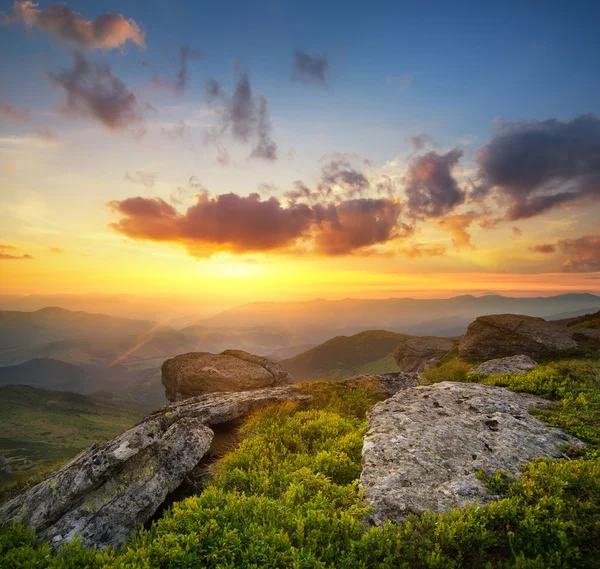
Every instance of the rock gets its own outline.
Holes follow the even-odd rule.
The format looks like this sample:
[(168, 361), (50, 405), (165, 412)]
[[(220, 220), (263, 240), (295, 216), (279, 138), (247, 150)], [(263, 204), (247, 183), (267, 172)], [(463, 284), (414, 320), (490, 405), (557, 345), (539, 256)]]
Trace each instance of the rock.
[(492, 375), (507, 374), (519, 374), (531, 369), (537, 365), (537, 363), (527, 355), (517, 355), (508, 357), (490, 360), (487, 361), (471, 369), (469, 373), (472, 374)]
[(193, 470), (210, 448), (214, 433), (209, 427), (242, 418), (261, 406), (280, 401), (310, 399), (291, 386), (234, 393), (215, 393), (192, 398), (159, 409), (132, 428), (105, 444), (92, 446), (55, 472), (44, 481), (0, 507), (0, 521), (7, 523), (22, 522), (34, 528), (41, 539), (50, 541), (54, 548), (58, 548), (72, 540), (77, 532), (86, 547), (117, 547), (129, 539), (152, 516), (165, 500), (167, 494), (176, 489)]
[(447, 338), (427, 336), (423, 337), (409, 336), (398, 345), (393, 354), (396, 362), (401, 371), (408, 372), (423, 372), (435, 366), (454, 346), (455, 342)]
[(536, 457), (561, 457), (563, 445), (586, 446), (582, 442), (558, 429), (549, 427), (528, 413), (528, 408), (548, 405), (547, 401), (535, 396), (515, 393), (503, 388), (479, 384), (444, 382), (434, 385), (407, 389), (378, 404), (368, 413), (369, 427), (363, 446), (363, 469), (360, 480), (368, 503), (376, 509), (369, 520), (378, 526), (388, 520), (398, 523), (404, 521), (410, 513), (420, 514), (426, 511), (441, 512), (478, 502), (484, 504), (500, 498), (490, 494), (475, 474), (480, 468), (489, 473), (501, 470), (517, 478), (520, 467)]
[(283, 367), (264, 358), (239, 350), (227, 350), (219, 354), (213, 354), (206, 352), (194, 352), (180, 355), (165, 361), (162, 366), (162, 382), (165, 387), (166, 396), (171, 402), (207, 393), (237, 391), (279, 386), (291, 383), (293, 378)]
[(374, 381), (383, 392), (389, 395), (392, 395), (403, 389), (416, 386), (423, 382), (423, 380), (418, 373), (398, 372), (388, 372), (380, 374), (366, 374), (340, 380), (345, 383), (351, 385), (363, 381)]
[(526, 355), (536, 360), (557, 354), (565, 350), (578, 347), (578, 342), (572, 338), (573, 331), (563, 326), (549, 323), (541, 318), (510, 314), (484, 316), (480, 317), (470, 324), (459, 345), (459, 358), (465, 361), (478, 362), (518, 355)]

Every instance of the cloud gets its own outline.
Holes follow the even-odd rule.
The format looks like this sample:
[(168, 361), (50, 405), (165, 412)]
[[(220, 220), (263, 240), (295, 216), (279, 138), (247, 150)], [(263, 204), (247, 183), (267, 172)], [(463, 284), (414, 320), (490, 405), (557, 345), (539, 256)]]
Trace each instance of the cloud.
[(432, 151), (422, 156), (415, 157), (410, 161), (405, 179), (405, 191), (407, 198), (408, 213), (416, 219), (438, 218), (447, 214), (465, 201), (466, 192), (458, 186), (456, 179), (452, 176), (452, 171), (458, 164), (463, 154), (462, 150), (453, 149), (444, 154)]
[(38, 9), (39, 4), (26, 0), (15, 0), (11, 14), (3, 14), (2, 22), (7, 23), (22, 23), (29, 29), (37, 28), (42, 30), (54, 39), (78, 49), (113, 49), (122, 47), (129, 41), (136, 44), (140, 47), (145, 47), (144, 32), (133, 19), (128, 19), (120, 14), (112, 14), (104, 13), (91, 20), (86, 20), (84, 16), (70, 9), (66, 5), (58, 4), (50, 5), (46, 10)]
[(61, 248), (55, 247), (50, 247), (49, 250), (51, 253), (56, 254), (64, 254), (65, 252), (65, 250)]
[(398, 249), (398, 253), (409, 258), (414, 258), (429, 257), (442, 256), (446, 254), (446, 249), (443, 245), (426, 246), (420, 243), (416, 243), (409, 246), (400, 248)]
[(0, 245), (0, 260), (30, 260), (34, 258), (29, 254), (24, 254), (20, 255), (16, 252), (17, 248), (11, 245)]
[[(206, 83), (206, 99), (209, 104), (218, 105), (221, 115), (221, 126), (219, 132), (213, 132), (210, 138), (217, 141), (224, 133), (229, 132), (234, 140), (243, 143), (255, 142), (250, 157), (274, 161), (277, 157), (277, 144), (272, 140), (271, 135), (272, 130), (267, 100), (261, 95), (257, 96), (253, 95), (249, 77), (247, 73), (241, 73), (237, 79), (233, 93), (230, 98), (215, 79), (211, 79)], [(221, 164), (223, 156), (221, 152), (217, 159)]]
[(152, 172), (138, 171), (134, 173), (125, 172), (124, 179), (137, 184), (140, 184), (148, 188), (152, 188), (155, 184), (159, 174)]
[(81, 53), (75, 53), (73, 67), (51, 75), (52, 81), (65, 90), (66, 98), (63, 108), (64, 114), (72, 116), (91, 117), (113, 131), (133, 129), (136, 134), (143, 134), (143, 117), (135, 94), (129, 91), (125, 84), (118, 78), (112, 74), (110, 67), (88, 61)]
[(427, 134), (423, 133), (421, 134), (408, 137), (408, 141), (410, 142), (412, 146), (415, 151), (419, 151), (428, 146), (436, 147), (436, 142)]
[(522, 236), (522, 231), (519, 227), (515, 226), (513, 226), (512, 229), (512, 234), (514, 237), (518, 237)]
[(557, 250), (557, 246), (553, 244), (540, 244), (529, 247), (529, 250), (536, 253), (548, 254), (555, 253)]
[(0, 115), (4, 119), (11, 122), (18, 124), (26, 124), (30, 122), (30, 116), (31, 114), (29, 110), (16, 108), (6, 103), (0, 103)]
[(470, 225), (478, 216), (473, 212), (450, 215), (437, 220), (437, 224), (440, 229), (451, 234), (454, 246), (458, 249), (462, 247), (466, 247), (474, 249), (474, 245), (470, 241), (471, 237), (468, 231)]
[(189, 136), (190, 132), (187, 124), (183, 121), (178, 123), (171, 126), (163, 126), (161, 125), (160, 129), (162, 135), (168, 138), (173, 141), (182, 140)]
[(37, 135), (42, 139), (47, 142), (55, 142), (58, 140), (58, 136), (51, 129), (47, 127), (40, 127), (35, 130)]
[(263, 201), (257, 192), (245, 197), (230, 193), (210, 197), (205, 194), (196, 195), (197, 201), (182, 214), (160, 198), (135, 197), (108, 203), (113, 211), (122, 217), (110, 225), (113, 229), (133, 239), (176, 243), (185, 246), (192, 256), (203, 257), (223, 251), (237, 254), (272, 251), (291, 251), (299, 247), (317, 254), (332, 256), (366, 252), (372, 246), (385, 243), (410, 234), (412, 228), (400, 221), (401, 207), (399, 201), (386, 199), (364, 199), (349, 200), (336, 204), (321, 204), (311, 205), (300, 203), (284, 205), (274, 196)]
[(554, 244), (541, 244), (530, 247), (531, 252), (546, 254), (556, 254), (562, 263), (561, 269), (566, 272), (595, 272), (600, 271), (600, 234), (595, 234), (572, 239), (560, 239)]
[(398, 222), (401, 211), (401, 204), (394, 200), (384, 199), (361, 198), (344, 201), (335, 205), (330, 205), (320, 211), (320, 206), (316, 206), (318, 229), (314, 236), (316, 252), (330, 256), (347, 255), (378, 244), (383, 244), (398, 238), (408, 236), (413, 230), (407, 225)]
[(173, 81), (162, 79), (156, 73), (152, 79), (152, 84), (158, 88), (163, 88), (172, 89), (175, 94), (180, 95), (187, 91), (189, 77), (188, 62), (201, 60), (204, 56), (201, 52), (192, 49), (187, 45), (183, 45), (180, 49), (178, 59), (178, 70)]
[(326, 87), (329, 68), (328, 58), (324, 55), (310, 55), (300, 50), (296, 50), (293, 55), (292, 70), (292, 79), (307, 83), (316, 83)]
[(568, 204), (583, 198), (597, 198), (600, 194), (600, 119), (592, 114), (586, 114), (569, 121), (550, 120), (503, 124), (498, 133), (490, 142), (480, 149), (477, 156), (479, 185), (474, 197), (481, 197), (493, 192), (509, 203), (505, 218), (512, 220), (531, 218), (558, 206)]

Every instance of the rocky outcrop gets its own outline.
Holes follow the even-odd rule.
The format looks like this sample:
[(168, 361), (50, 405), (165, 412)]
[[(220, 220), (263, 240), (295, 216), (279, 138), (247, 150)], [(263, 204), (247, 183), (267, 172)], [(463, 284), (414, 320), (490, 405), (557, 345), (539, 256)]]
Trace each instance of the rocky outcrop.
[(409, 336), (403, 339), (395, 350), (393, 356), (400, 370), (406, 372), (423, 372), (435, 366), (454, 346), (455, 342), (447, 338), (426, 336), (425, 337)]
[(284, 385), (292, 382), (292, 377), (283, 367), (265, 358), (239, 350), (227, 350), (219, 354), (213, 354), (206, 352), (194, 352), (180, 355), (165, 361), (162, 366), (162, 382), (165, 387), (166, 397), (172, 402), (207, 393), (220, 392), (239, 391)]
[(558, 354), (565, 350), (578, 347), (578, 342), (572, 337), (573, 331), (565, 327), (547, 322), (541, 318), (510, 314), (484, 316), (480, 317), (470, 324), (459, 345), (459, 356), (463, 361), (478, 362), (524, 354), (536, 360)]
[(495, 359), (487, 361), (475, 367), (471, 368), (470, 374), (490, 375), (511, 374), (519, 374), (529, 370), (536, 366), (538, 364), (527, 355), (517, 355), (504, 358)]
[(375, 508), (370, 522), (381, 525), (387, 520), (403, 522), (410, 513), (420, 514), (426, 511), (440, 512), (478, 502), (484, 504), (499, 498), (490, 494), (476, 475), (479, 469), (489, 473), (501, 470), (516, 478), (521, 466), (537, 457), (561, 457), (564, 444), (584, 446), (579, 440), (541, 422), (528, 413), (528, 408), (548, 405), (547, 401), (532, 395), (518, 394), (502, 388), (478, 384), (444, 382), (430, 386), (422, 386), (404, 390), (387, 400), (378, 404), (368, 413), (369, 427), (363, 446), (363, 470), (360, 481), (367, 500)]
[(348, 385), (356, 385), (364, 381), (375, 382), (378, 388), (384, 393), (388, 395), (393, 395), (399, 391), (407, 388), (416, 386), (423, 382), (423, 380), (418, 373), (398, 372), (387, 372), (380, 374), (365, 374), (344, 379), (340, 381)]
[(0, 507), (0, 521), (8, 523), (22, 522), (33, 527), (41, 539), (48, 540), (57, 548), (70, 541), (78, 534), (85, 546), (102, 548), (109, 546), (116, 547), (123, 543), (143, 525), (159, 508), (169, 492), (177, 488), (210, 449), (213, 433), (210, 427), (245, 417), (261, 406), (287, 400), (303, 401), (309, 398), (290, 386), (235, 393), (215, 393), (192, 398), (166, 406), (156, 411), (133, 428), (102, 445), (94, 445), (55, 472), (47, 479), (6, 504)]

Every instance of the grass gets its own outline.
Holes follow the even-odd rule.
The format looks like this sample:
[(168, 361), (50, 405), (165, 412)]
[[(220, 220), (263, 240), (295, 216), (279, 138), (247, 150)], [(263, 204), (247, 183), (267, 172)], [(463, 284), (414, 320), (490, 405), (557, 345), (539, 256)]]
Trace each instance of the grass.
[(0, 454), (6, 458), (18, 477), (20, 472), (63, 461), (74, 456), (93, 443), (107, 440), (132, 426), (139, 418), (139, 414), (127, 408), (110, 405), (79, 394), (44, 390), (26, 386), (0, 386)]
[[(203, 493), (175, 504), (162, 518), (118, 551), (84, 550), (77, 542), (53, 556), (48, 545), (36, 542), (34, 533), (20, 525), (0, 530), (0, 557), (7, 569), (19, 567), (60, 568), (174, 568), (248, 569), (267, 568), (318, 569), (461, 569), (465, 568), (498, 569), (591, 569), (600, 567), (600, 442), (598, 362), (565, 361), (548, 364), (518, 376), (496, 376), (482, 381), (550, 397), (556, 404), (541, 418), (587, 440), (590, 446), (576, 457), (550, 461), (537, 460), (524, 466), (519, 480), (509, 480), (500, 473), (485, 481), (505, 497), (482, 508), (477, 505), (440, 514), (413, 515), (406, 523), (368, 529), (361, 523), (368, 511), (357, 484), (361, 468), (362, 439), (367, 427), (364, 411), (383, 397), (371, 382), (350, 388), (328, 383), (302, 386), (315, 397), (309, 409), (290, 403), (265, 408), (252, 415), (241, 428), (242, 442), (214, 467), (212, 479)], [(464, 378), (464, 370), (449, 361), (441, 363), (440, 380)]]

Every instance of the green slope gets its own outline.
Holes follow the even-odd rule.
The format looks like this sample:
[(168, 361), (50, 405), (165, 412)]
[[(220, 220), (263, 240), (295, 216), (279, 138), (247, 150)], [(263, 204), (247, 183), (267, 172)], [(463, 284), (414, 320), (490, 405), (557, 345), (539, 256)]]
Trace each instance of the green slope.
[(81, 395), (69, 392), (49, 391), (27, 386), (0, 386), (0, 454), (7, 460), (14, 472), (70, 458), (91, 444), (107, 440), (132, 426), (140, 418), (137, 413), (127, 408), (118, 407)]
[(280, 362), (298, 381), (340, 378), (347, 377), (361, 373), (380, 373), (386, 371), (397, 371), (397, 367), (391, 356), (392, 352), (406, 335), (382, 330), (369, 330), (350, 336), (338, 336), (292, 358)]

